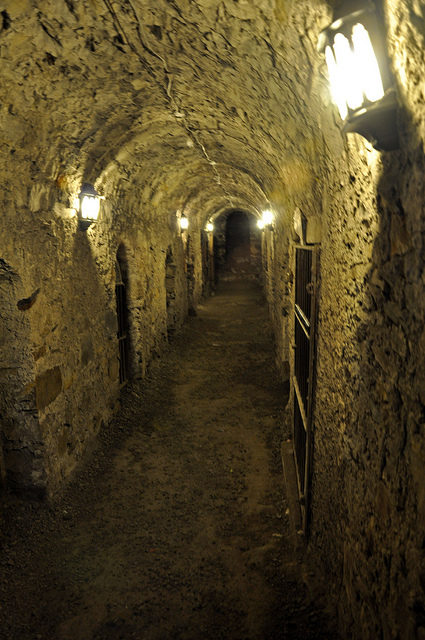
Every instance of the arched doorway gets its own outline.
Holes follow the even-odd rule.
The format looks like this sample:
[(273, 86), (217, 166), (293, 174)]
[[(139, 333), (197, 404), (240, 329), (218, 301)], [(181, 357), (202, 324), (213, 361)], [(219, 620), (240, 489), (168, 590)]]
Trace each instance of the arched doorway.
[(169, 246), (167, 252), (165, 260), (165, 282), (166, 300), (167, 322), (167, 334), (169, 340), (174, 334), (177, 322), (176, 297), (176, 278), (177, 266), (175, 262), (173, 251), (171, 246)]
[(256, 224), (256, 218), (251, 214), (243, 211), (235, 210), (220, 215), (214, 222), (214, 258), (215, 268), (218, 278), (247, 277), (257, 277), (261, 271), (261, 235)]
[(230, 271), (237, 272), (244, 271), (250, 263), (250, 234), (249, 223), (247, 213), (239, 212), (233, 212), (227, 217), (226, 224), (226, 242), (225, 246), (226, 254), (226, 269)]
[(130, 346), (129, 323), (129, 316), (127, 302), (128, 272), (125, 252), (125, 248), (122, 244), (118, 250), (116, 258), (116, 280), (115, 287), (118, 328), (117, 334), (119, 349), (119, 382), (121, 386), (124, 386), (130, 378)]

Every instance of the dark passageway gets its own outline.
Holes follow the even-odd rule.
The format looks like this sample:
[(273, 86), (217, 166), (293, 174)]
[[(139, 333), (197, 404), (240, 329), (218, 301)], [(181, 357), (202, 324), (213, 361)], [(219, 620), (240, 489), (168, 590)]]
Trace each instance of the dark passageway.
[(218, 280), (237, 277), (248, 277), (259, 278), (261, 270), (261, 234), (256, 224), (257, 218), (249, 213), (231, 210), (220, 216), (214, 221), (215, 271)]
[[(0, 0), (0, 177), (0, 604), (0, 634), (8, 640), (223, 638), (332, 638), (318, 611), (327, 610), (343, 640), (425, 640), (425, 99), (425, 0)], [(288, 530), (302, 547), (303, 564), (291, 548)]]
[(251, 253), (250, 242), (250, 230), (248, 216), (242, 212), (234, 212), (227, 217), (226, 224), (226, 268), (237, 272), (250, 264)]
[(144, 383), (129, 383), (122, 398), (122, 410), (112, 424), (102, 432), (98, 446), (59, 501), (50, 504), (20, 503), (9, 497), (2, 519), (4, 547), (0, 568), (0, 637), (9, 640), (95, 640), (139, 638), (144, 640), (187, 639), (249, 640), (333, 638), (322, 614), (311, 605), (301, 578), (301, 563), (290, 541), (280, 461), (281, 421), (288, 390), (280, 383), (273, 365), (272, 334), (262, 293), (252, 281), (234, 280), (220, 284), (217, 295), (198, 307), (198, 315), (188, 321), (161, 363), (157, 363)]

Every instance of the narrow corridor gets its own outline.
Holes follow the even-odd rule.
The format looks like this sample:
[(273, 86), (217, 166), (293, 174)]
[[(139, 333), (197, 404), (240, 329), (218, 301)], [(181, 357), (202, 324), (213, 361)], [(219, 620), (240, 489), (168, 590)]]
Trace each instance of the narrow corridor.
[(0, 567), (0, 637), (9, 640), (110, 640), (136, 638), (146, 640), (184, 639), (189, 640), (213, 639), (242, 640), (333, 638), (323, 614), (313, 607), (301, 579), (301, 564), (290, 542), (280, 459), (281, 425), (288, 392), (279, 381), (273, 365), (272, 334), (262, 293), (253, 281), (222, 282), (216, 295), (199, 307), (197, 316), (190, 318), (161, 360), (155, 362), (146, 381), (132, 383), (123, 393), (122, 408), (114, 422), (101, 432), (99, 442), (60, 499), (52, 504), (22, 502), (10, 495), (3, 507)]

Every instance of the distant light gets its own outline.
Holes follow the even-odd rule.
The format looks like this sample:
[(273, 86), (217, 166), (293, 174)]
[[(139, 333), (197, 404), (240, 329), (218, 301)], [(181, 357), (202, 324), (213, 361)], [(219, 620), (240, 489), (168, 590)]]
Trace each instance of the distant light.
[[(77, 210), (79, 215), (79, 225), (80, 229), (85, 230), (93, 223), (97, 221), (98, 219), (100, 208), (100, 201), (101, 197), (92, 185), (85, 182), (78, 197), (78, 203), (79, 205)], [(77, 204), (76, 200), (73, 204)]]
[(189, 223), (188, 218), (184, 215), (183, 214), (180, 218), (180, 227), (181, 231), (184, 231), (188, 229)]
[(211, 233), (212, 231), (213, 233), (214, 227), (214, 226), (212, 222), (208, 222), (206, 225), (206, 231)]
[(257, 226), (260, 230), (264, 230), (265, 226), (263, 219), (258, 219), (257, 222)]
[(270, 210), (264, 210), (262, 215), (262, 219), (264, 223), (265, 226), (269, 226), (273, 225), (274, 219), (274, 215), (272, 211)]

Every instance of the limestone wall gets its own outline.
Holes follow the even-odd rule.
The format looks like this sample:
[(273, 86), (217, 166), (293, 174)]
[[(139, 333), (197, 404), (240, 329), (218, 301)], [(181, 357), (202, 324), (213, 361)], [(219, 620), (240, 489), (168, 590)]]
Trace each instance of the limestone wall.
[[(143, 376), (151, 359), (160, 355), (167, 341), (166, 320), (165, 259), (167, 244), (176, 244), (177, 285), (178, 293), (176, 324), (181, 324), (187, 309), (187, 299), (182, 242), (176, 230), (141, 229), (129, 224), (122, 230), (120, 224), (108, 225), (108, 220), (124, 214), (109, 202), (101, 213), (101, 221), (86, 232), (77, 229), (77, 222), (68, 210), (61, 210), (62, 217), (56, 220), (48, 209), (30, 212), (23, 205), (18, 211), (7, 209), (2, 221), (3, 229), (2, 259), (7, 266), (2, 283), (7, 290), (1, 313), (6, 332), (2, 342), (2, 388), (3, 392), (2, 411), (6, 424), (3, 428), (6, 470), (13, 485), (53, 490), (72, 470), (101, 424), (108, 421), (116, 408), (119, 395), (117, 325), (115, 287), (115, 261), (119, 247), (123, 248), (127, 266), (128, 288), (127, 294), (131, 343), (130, 366), (132, 377)], [(18, 217), (20, 222), (15, 234), (9, 232)]]
[[(319, 568), (338, 607), (342, 638), (425, 638), (424, 526), (425, 510), (424, 476), (425, 446), (423, 390), (424, 272), (424, 208), (423, 95), (417, 80), (423, 76), (424, 3), (390, 2), (385, 4), (389, 43), (402, 107), (399, 119), (401, 151), (379, 154), (358, 136), (343, 137), (338, 130), (338, 114), (326, 100), (321, 68), (313, 54), (303, 64), (314, 69), (311, 90), (314, 95), (307, 110), (321, 135), (312, 157), (308, 192), (316, 194), (315, 201), (294, 193), (289, 230), (291, 241), (300, 239), (292, 233), (297, 208), (307, 219), (318, 214), (321, 219), (321, 268), (314, 424), (314, 445), (309, 565)], [(282, 288), (276, 285), (277, 261), (287, 254), (286, 246), (277, 239), (275, 265), (268, 278), (269, 296), (274, 299), (276, 316), (284, 298)], [(308, 178), (309, 172), (295, 176), (298, 180)], [(324, 100), (321, 108), (314, 99), (315, 95)]]
[[(387, 0), (383, 3), (388, 31), (388, 45), (400, 94), (401, 151), (380, 155), (357, 136), (344, 137), (337, 112), (330, 100), (323, 60), (316, 50), (318, 34), (330, 21), (332, 3), (285, 0), (197, 0), (111, 2), (100, 0), (0, 0), (0, 117), (2, 144), (0, 171), (2, 177), (0, 231), (0, 414), (5, 466), (12, 484), (53, 491), (71, 472), (102, 423), (111, 418), (119, 398), (115, 263), (118, 249), (127, 263), (132, 376), (144, 376), (150, 361), (161, 353), (169, 335), (201, 297), (203, 280), (200, 233), (208, 219), (236, 209), (257, 214), (270, 206), (276, 214), (275, 229), (262, 239), (265, 286), (276, 335), (277, 361), (285, 377), (292, 358), (293, 255), (302, 222), (321, 249), (311, 526), (308, 563), (322, 571), (339, 610), (343, 638), (425, 638), (424, 520), (425, 516), (424, 467), (424, 224), (424, 3), (420, 0)], [(83, 181), (93, 183), (104, 196), (100, 221), (86, 232), (79, 231), (72, 203)], [(173, 254), (173, 310), (167, 304), (167, 254)], [(181, 235), (176, 221), (183, 212), (191, 220), (187, 238)]]

